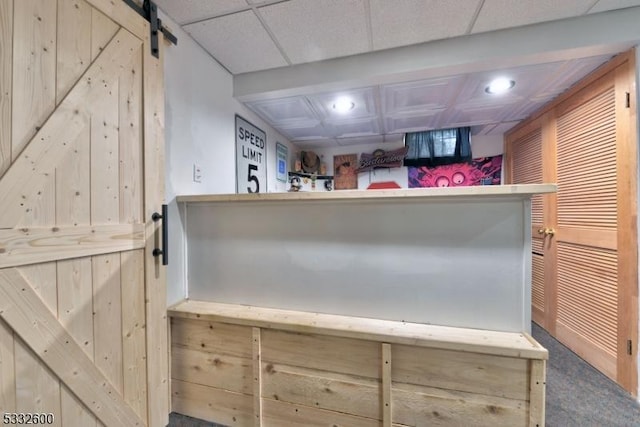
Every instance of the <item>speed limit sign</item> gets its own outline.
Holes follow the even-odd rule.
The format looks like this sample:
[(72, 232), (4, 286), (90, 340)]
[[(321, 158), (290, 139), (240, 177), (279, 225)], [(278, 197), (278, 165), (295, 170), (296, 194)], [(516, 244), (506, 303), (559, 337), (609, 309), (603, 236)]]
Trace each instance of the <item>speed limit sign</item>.
[(236, 173), (237, 193), (255, 193), (266, 192), (266, 133), (239, 116), (237, 114), (235, 118), (236, 130)]

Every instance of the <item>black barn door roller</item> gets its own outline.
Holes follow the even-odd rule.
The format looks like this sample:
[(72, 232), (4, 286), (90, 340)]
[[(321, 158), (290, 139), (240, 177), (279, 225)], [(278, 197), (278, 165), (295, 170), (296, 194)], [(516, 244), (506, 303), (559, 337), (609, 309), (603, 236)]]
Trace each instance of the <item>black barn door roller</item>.
[(150, 33), (151, 52), (154, 57), (159, 58), (159, 32), (162, 32), (165, 38), (175, 45), (177, 45), (177, 39), (167, 28), (162, 25), (162, 21), (158, 18), (157, 13), (158, 11), (157, 6), (153, 1), (145, 0), (141, 8), (134, 0), (122, 0), (150, 23)]

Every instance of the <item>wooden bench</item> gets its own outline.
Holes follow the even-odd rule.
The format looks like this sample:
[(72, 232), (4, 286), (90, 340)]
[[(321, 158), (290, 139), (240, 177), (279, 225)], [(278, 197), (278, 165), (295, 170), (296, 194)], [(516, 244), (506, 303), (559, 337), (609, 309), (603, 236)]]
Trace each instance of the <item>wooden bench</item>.
[(172, 355), (172, 411), (230, 426), (338, 426), (342, 427), (463, 425), (484, 426), (544, 426), (545, 364), (549, 354), (528, 334), (440, 326), (200, 301), (186, 300), (170, 308)]

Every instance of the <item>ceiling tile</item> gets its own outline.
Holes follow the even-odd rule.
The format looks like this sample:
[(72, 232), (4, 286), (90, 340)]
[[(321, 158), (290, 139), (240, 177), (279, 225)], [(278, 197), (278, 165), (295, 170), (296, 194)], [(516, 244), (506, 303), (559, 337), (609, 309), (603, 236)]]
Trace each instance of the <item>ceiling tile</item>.
[(156, 0), (156, 4), (165, 12), (170, 16), (178, 23), (182, 25), (187, 23), (210, 18), (248, 8), (248, 4), (246, 0), (218, 0), (214, 1), (206, 0)]
[[(328, 93), (323, 93), (309, 96), (308, 99), (318, 113), (321, 119), (334, 120), (342, 121), (346, 119), (369, 118), (375, 116), (377, 113), (375, 102), (375, 95), (376, 89), (372, 88), (363, 88), (354, 90)], [(337, 112), (332, 106), (339, 97), (345, 97), (351, 100), (354, 104), (354, 108), (346, 113)]]
[(337, 139), (337, 144), (340, 146), (349, 146), (370, 144), (374, 145), (378, 145), (384, 143), (384, 138), (380, 135), (376, 136), (355, 137), (347, 138), (341, 138)]
[(577, 59), (565, 62), (560, 66), (556, 72), (544, 75), (544, 79), (541, 84), (535, 95), (530, 98), (535, 101), (549, 100), (564, 92), (577, 81), (581, 79), (601, 65), (605, 63), (610, 59), (609, 55)]
[(447, 128), (453, 127), (474, 126), (492, 123), (497, 123), (501, 121), (505, 115), (509, 113), (510, 107), (503, 104), (494, 105), (487, 104), (475, 106), (461, 105), (455, 107), (448, 111), (446, 118)]
[(406, 0), (400, 1), (378, 0), (370, 0), (371, 22), (373, 41), (373, 49), (376, 50), (414, 44), (439, 39), (457, 36), (465, 34), (474, 16), (480, 0)]
[(252, 10), (233, 14), (190, 25), (184, 26), (185, 30), (233, 74), (278, 67), (288, 65), (275, 44), (263, 27)]
[(367, 51), (369, 47), (364, 5), (362, 0), (293, 0), (263, 7), (257, 9), (292, 63), (296, 64), (361, 53)]
[(388, 115), (399, 115), (406, 114), (414, 116), (423, 114), (431, 111), (442, 111), (451, 101), (454, 97), (458, 88), (465, 80), (465, 76), (454, 76), (450, 77), (411, 82), (391, 85), (387, 85), (382, 88), (382, 102), (384, 113)]
[[(472, 137), (477, 135), (480, 136), (487, 135), (498, 125), (496, 124), (487, 124), (485, 125), (479, 125), (472, 127), (471, 131), (471, 135)], [(473, 143), (473, 138), (472, 140), (472, 145)]]
[(310, 140), (319, 139), (326, 139), (333, 138), (334, 136), (331, 130), (320, 124), (313, 126), (303, 126), (279, 127), (276, 129), (286, 136), (292, 141)]
[(319, 149), (317, 150), (323, 149), (330, 148), (338, 146), (336, 139), (322, 139), (320, 140), (316, 140), (296, 141), (296, 147), (304, 150), (309, 149)]
[(304, 96), (294, 97), (264, 100), (261, 101), (249, 102), (245, 104), (272, 125), (277, 127), (281, 126), (288, 127), (312, 127), (320, 124), (320, 119), (316, 116), (305, 97)]
[(516, 122), (507, 122), (501, 123), (497, 125), (486, 134), (488, 135), (502, 135), (515, 126), (520, 122), (518, 121), (514, 121)]
[(439, 127), (441, 113), (436, 113), (429, 116), (425, 115), (411, 116), (386, 117), (384, 121), (385, 127), (385, 133), (392, 134), (421, 131), (435, 129)]
[(617, 9), (625, 8), (629, 7), (640, 6), (640, 0), (599, 0), (589, 11), (589, 13), (593, 13), (600, 12)]
[(512, 0), (485, 0), (482, 8), (472, 29), (472, 33), (488, 31), (504, 28), (520, 26), (539, 22), (555, 20), (582, 15), (586, 13), (593, 4), (593, 0)]
[(333, 135), (337, 138), (346, 138), (351, 137), (376, 135), (380, 134), (377, 117), (372, 118), (356, 119), (351, 118), (341, 121), (337, 121), (333, 120), (325, 124), (326, 127), (331, 129)]
[(517, 104), (512, 107), (506, 108), (503, 112), (501, 119), (503, 121), (516, 121), (525, 119), (548, 103), (552, 99), (546, 99), (538, 101), (522, 102)]
[[(536, 93), (539, 87), (547, 81), (547, 76), (555, 74), (562, 68), (563, 62), (553, 62), (555, 63), (538, 64), (521, 67), (477, 73), (469, 75), (453, 104), (460, 109), (470, 109), (491, 108), (505, 106), (512, 108), (520, 102), (524, 102)], [(488, 94), (485, 90), (489, 83), (496, 77), (505, 77), (515, 81), (515, 87), (507, 93), (502, 95), (496, 95)]]

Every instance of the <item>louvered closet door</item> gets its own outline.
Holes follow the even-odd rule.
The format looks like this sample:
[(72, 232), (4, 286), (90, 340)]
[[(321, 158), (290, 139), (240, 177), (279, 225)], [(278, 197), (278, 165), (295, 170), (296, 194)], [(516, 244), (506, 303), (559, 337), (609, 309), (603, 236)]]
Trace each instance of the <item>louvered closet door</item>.
[(592, 97), (586, 101), (559, 114), (557, 121), (558, 194), (556, 243), (557, 247), (557, 316), (556, 329), (557, 337), (589, 362), (614, 380), (617, 376), (618, 330), (617, 174), (616, 109), (614, 78), (607, 78), (594, 90), (589, 91)]
[[(512, 170), (511, 183), (518, 184), (536, 184), (543, 183), (542, 144), (542, 127), (535, 127), (534, 129), (511, 141)], [(545, 271), (544, 267), (545, 243), (543, 235), (537, 232), (544, 227), (543, 195), (535, 195), (532, 199), (531, 217), (532, 225), (532, 320), (544, 327), (545, 313)]]

